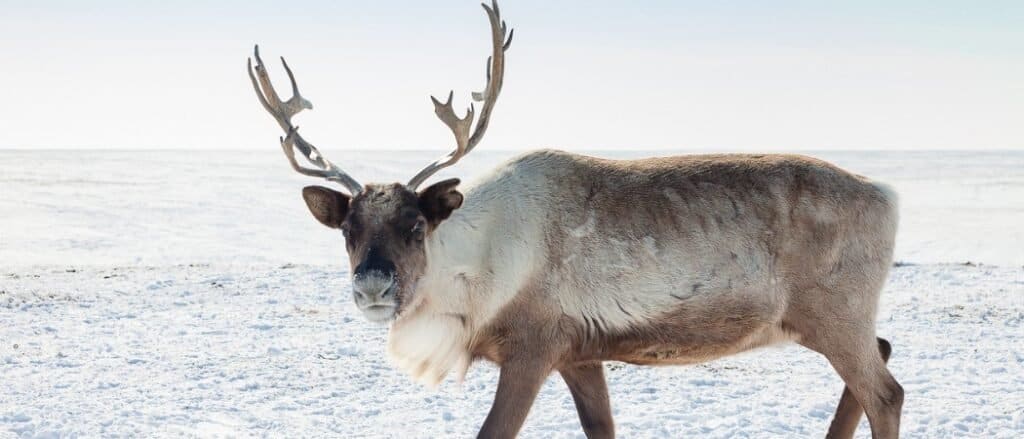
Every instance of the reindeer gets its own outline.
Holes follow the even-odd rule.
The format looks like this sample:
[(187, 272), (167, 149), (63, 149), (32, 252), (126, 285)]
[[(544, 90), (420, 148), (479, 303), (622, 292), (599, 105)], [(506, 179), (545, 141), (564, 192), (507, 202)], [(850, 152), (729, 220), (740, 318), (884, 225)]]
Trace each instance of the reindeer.
[[(294, 95), (283, 102), (275, 91), (256, 46), (255, 67), (249, 59), (249, 75), (261, 103), (286, 133), (279, 142), (291, 166), (300, 173), (342, 184), (348, 193), (319, 186), (304, 187), (302, 195), (315, 220), (342, 232), (350, 263), (353, 300), (368, 320), (389, 324), (387, 350), (394, 363), (418, 381), (436, 384), (452, 372), (461, 378), (474, 360), (486, 359), (501, 367), (495, 399), (478, 437), (505, 438), (517, 435), (546, 376), (557, 370), (568, 384), (587, 438), (614, 437), (614, 427), (602, 362), (611, 360), (641, 365), (681, 365), (698, 363), (772, 344), (793, 341), (825, 356), (846, 384), (827, 437), (851, 438), (864, 411), (875, 438), (897, 438), (904, 391), (886, 368), (891, 344), (875, 335), (876, 307), (891, 262), (898, 217), (896, 195), (889, 187), (812, 158), (794, 155), (695, 155), (634, 160), (609, 160), (550, 150), (527, 153), (500, 166), (472, 185), (459, 190), (460, 179), (447, 179), (419, 189), (435, 172), (455, 164), (481, 141), (502, 88), (505, 59), (513, 34), (501, 19), (497, 4), (483, 5), (490, 22), (493, 55), (488, 59), (486, 88), (472, 97), (483, 104), (478, 118), (472, 105), (461, 119), (453, 110), (451, 92), (444, 104), (432, 97), (436, 115), (455, 135), (455, 150), (425, 167), (406, 183), (362, 185), (304, 140), (290, 119), (312, 104), (301, 96), (291, 70), (282, 58)], [(296, 148), (315, 168), (300, 166), (295, 157)]]

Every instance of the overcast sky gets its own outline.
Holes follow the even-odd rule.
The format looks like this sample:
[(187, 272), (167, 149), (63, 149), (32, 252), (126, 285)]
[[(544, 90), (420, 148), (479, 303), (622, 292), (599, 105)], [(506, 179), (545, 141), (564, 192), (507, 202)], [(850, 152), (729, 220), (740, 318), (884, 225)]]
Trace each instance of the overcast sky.
[[(850, 2), (507, 0), (502, 3), (503, 16), (517, 32), (507, 57), (506, 84), (481, 148), (654, 149), (1024, 149), (1024, 1), (864, 1)], [(243, 67), (254, 43), (259, 42), (280, 90), (288, 87), (276, 57), (284, 54), (296, 73), (303, 92), (317, 107), (297, 117), (306, 138), (324, 149), (449, 149), (452, 134), (435, 118), (427, 95), (456, 90), (457, 109), (468, 104), (469, 93), (484, 86), (484, 61), (490, 49), (486, 16), (476, 1), (410, 1), (18, 1), (0, 0), (0, 147), (127, 148), (275, 148), (279, 128), (259, 106)]]

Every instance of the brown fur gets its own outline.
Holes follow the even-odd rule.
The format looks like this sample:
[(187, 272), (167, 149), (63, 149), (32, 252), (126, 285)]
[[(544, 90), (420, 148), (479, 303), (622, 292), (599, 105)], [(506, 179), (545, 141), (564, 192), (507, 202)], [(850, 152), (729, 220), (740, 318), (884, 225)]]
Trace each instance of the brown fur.
[(575, 403), (583, 430), (589, 439), (595, 439), (614, 438), (614, 424), (612, 418), (607, 386), (604, 375), (604, 369), (601, 362), (579, 364), (575, 366), (563, 366), (559, 371), (570, 390)]
[[(851, 439), (854, 435), (860, 419), (864, 411), (860, 404), (855, 398), (849, 387), (845, 386), (832, 423), (826, 437), (830, 439)], [(878, 338), (878, 347), (883, 361), (887, 363), (890, 357), (892, 350), (890, 343), (886, 339)], [(892, 389), (894, 397), (889, 399), (902, 399), (902, 389), (897, 384)], [(890, 400), (887, 404), (892, 405), (895, 401)]]

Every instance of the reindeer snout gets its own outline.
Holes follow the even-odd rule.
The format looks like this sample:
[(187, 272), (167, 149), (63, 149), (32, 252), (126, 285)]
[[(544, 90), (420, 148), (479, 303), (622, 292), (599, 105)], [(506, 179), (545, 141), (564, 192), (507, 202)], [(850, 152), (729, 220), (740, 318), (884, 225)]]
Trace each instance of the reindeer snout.
[(371, 270), (356, 273), (353, 279), (353, 293), (355, 303), (367, 319), (373, 322), (383, 323), (391, 320), (397, 315), (398, 301), (396, 297), (397, 280), (393, 271), (389, 272), (383, 271)]
[(358, 273), (354, 276), (353, 283), (353, 290), (358, 300), (365, 302), (369, 305), (382, 301), (389, 301), (393, 300), (393, 288), (395, 284), (395, 277), (393, 273), (372, 270), (364, 273)]

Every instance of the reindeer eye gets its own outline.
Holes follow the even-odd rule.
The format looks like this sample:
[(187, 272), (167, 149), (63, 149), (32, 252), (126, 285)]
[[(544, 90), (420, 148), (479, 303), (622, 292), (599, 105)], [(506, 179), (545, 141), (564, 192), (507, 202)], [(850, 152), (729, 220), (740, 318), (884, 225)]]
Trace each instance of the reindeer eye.
[(425, 227), (426, 225), (424, 220), (421, 219), (416, 222), (411, 231), (414, 238), (418, 240), (422, 240), (424, 236), (425, 232)]

